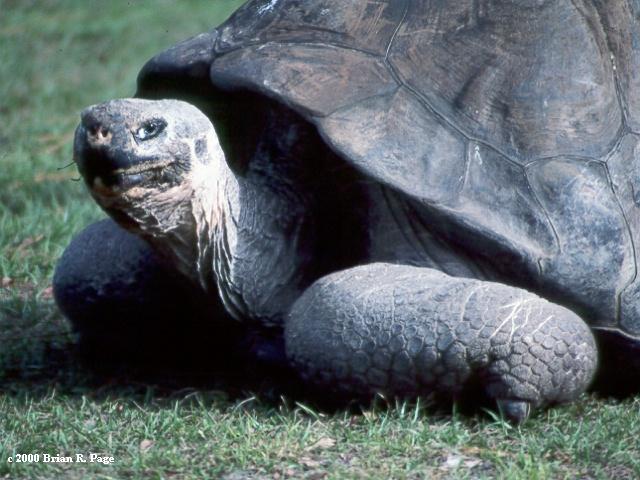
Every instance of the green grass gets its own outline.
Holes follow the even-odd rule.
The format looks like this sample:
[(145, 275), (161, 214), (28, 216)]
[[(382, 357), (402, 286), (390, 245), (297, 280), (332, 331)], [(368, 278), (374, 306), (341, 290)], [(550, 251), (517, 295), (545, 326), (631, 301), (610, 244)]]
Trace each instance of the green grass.
[[(54, 263), (75, 232), (103, 215), (90, 199), (70, 164), (72, 136), (80, 109), (92, 103), (133, 94), (137, 72), (145, 60), (168, 45), (218, 24), (239, 2), (230, 0), (194, 1), (56, 1), (38, 2), (0, 0), (0, 478), (302, 478), (640, 478), (640, 399), (617, 402), (586, 395), (581, 402), (539, 414), (518, 429), (488, 415), (472, 417), (405, 404), (378, 407), (362, 412), (339, 411), (328, 415), (289, 400), (270, 402), (253, 398), (250, 393), (237, 400), (222, 392), (199, 390), (168, 391), (134, 383), (100, 383), (75, 363), (69, 349), (74, 337), (52, 302), (50, 286)], [(114, 457), (113, 465), (94, 464), (7, 463), (15, 454), (86, 455), (91, 452)]]

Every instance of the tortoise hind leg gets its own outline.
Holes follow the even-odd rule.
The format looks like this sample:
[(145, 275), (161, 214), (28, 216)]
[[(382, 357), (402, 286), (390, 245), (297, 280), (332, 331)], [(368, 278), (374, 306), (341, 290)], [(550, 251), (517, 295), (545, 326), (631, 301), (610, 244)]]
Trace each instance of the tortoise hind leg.
[(465, 386), (479, 382), (486, 393), (509, 419), (523, 421), (531, 409), (553, 403), (574, 400), (588, 387), (597, 363), (595, 344), (588, 326), (573, 313), (523, 290), (495, 283), (452, 277), (431, 269), (385, 264), (372, 264), (342, 271), (322, 278), (313, 284), (293, 306), (285, 327), (285, 339), (288, 356), (305, 380), (353, 397), (370, 397), (377, 392), (393, 396), (413, 396), (432, 393), (442, 393), (453, 397), (465, 391)]
[(185, 364), (190, 367), (200, 361), (213, 361), (211, 356), (223, 356), (223, 348), (234, 334), (232, 323), (221, 325), (226, 316), (221, 307), (208, 299), (185, 279), (165, 264), (146, 242), (124, 230), (111, 220), (103, 220), (90, 225), (73, 239), (56, 266), (53, 283), (56, 302), (79, 336), (79, 350), (83, 357), (97, 367), (129, 366), (133, 364), (153, 368)]

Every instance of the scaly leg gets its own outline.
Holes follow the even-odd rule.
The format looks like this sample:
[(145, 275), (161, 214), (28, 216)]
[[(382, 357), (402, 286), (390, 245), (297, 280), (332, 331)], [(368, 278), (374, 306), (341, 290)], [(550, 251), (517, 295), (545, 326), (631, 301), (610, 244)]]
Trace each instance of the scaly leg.
[(524, 290), (486, 281), (452, 277), (435, 270), (402, 265), (372, 264), (334, 273), (316, 281), (293, 306), (285, 325), (285, 339), (288, 357), (306, 381), (355, 397), (370, 397), (377, 392), (393, 396), (414, 396), (436, 392), (458, 395), (469, 382), (481, 382), (486, 393), (509, 418), (515, 421), (524, 421), (533, 407), (574, 400), (589, 386), (597, 364), (597, 352), (591, 331), (576, 314)]
[(142, 364), (157, 367), (164, 365), (174, 366), (213, 362), (217, 358), (228, 359), (225, 353), (240, 336), (238, 322), (231, 321), (217, 298), (208, 298), (186, 279), (165, 263), (161, 258), (146, 242), (121, 228), (110, 219), (92, 224), (75, 236), (57, 264), (53, 284), (56, 302), (79, 335), (79, 347), (85, 357), (98, 366)]

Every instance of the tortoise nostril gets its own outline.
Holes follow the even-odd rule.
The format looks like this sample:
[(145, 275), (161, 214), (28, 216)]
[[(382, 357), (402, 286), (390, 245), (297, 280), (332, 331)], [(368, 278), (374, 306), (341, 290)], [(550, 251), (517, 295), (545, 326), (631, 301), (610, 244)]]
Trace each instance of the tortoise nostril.
[(96, 137), (98, 136), (105, 137), (108, 135), (109, 131), (105, 126), (101, 125), (98, 123), (91, 123), (87, 128), (87, 132), (92, 136)]
[(86, 138), (91, 142), (100, 141), (105, 139), (110, 136), (109, 119), (98, 109), (94, 107), (90, 107), (81, 113), (81, 126), (86, 130)]
[(98, 124), (92, 124), (88, 126), (87, 125), (86, 130), (89, 135), (94, 137), (98, 135), (98, 132), (100, 128)]
[(87, 124), (85, 127), (87, 134), (87, 139), (90, 145), (100, 145), (108, 143), (111, 139), (111, 133), (109, 129), (100, 123), (95, 121)]

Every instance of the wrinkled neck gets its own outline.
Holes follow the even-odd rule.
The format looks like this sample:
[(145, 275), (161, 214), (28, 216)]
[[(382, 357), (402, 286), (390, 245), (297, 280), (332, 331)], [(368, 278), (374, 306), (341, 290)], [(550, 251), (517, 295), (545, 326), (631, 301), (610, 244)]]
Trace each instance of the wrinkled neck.
[(192, 194), (189, 199), (186, 215), (179, 228), (167, 232), (164, 242), (170, 250), (174, 261), (178, 269), (206, 292), (214, 295), (216, 288), (215, 275), (213, 270), (215, 251), (213, 240), (216, 230), (221, 228), (220, 224), (225, 222), (224, 206), (221, 201), (225, 183), (233, 178), (226, 165), (211, 164), (195, 167), (191, 174), (191, 182)]
[(255, 162), (243, 176), (236, 176), (225, 166), (220, 173), (220, 181), (215, 209), (217, 221), (212, 229), (213, 269), (220, 295), (229, 313), (238, 319), (252, 319), (264, 325), (280, 325), (283, 317), (308, 283), (309, 268), (307, 264), (312, 258), (312, 223), (309, 217), (308, 194), (297, 186), (279, 176), (264, 171), (263, 166)]
[(217, 286), (214, 270), (216, 254), (215, 238), (216, 232), (224, 228), (226, 214), (225, 193), (228, 184), (234, 182), (235, 178), (228, 166), (221, 148), (217, 140), (210, 138), (208, 142), (208, 150), (211, 155), (206, 162), (196, 164), (190, 173), (192, 192), (189, 211), (191, 216), (190, 222), (185, 222), (189, 227), (189, 248), (185, 249), (187, 256), (181, 260), (184, 269), (189, 270), (191, 278), (209, 294), (216, 294)]

